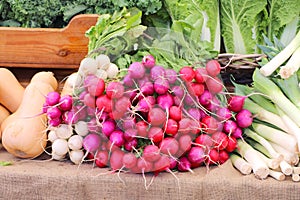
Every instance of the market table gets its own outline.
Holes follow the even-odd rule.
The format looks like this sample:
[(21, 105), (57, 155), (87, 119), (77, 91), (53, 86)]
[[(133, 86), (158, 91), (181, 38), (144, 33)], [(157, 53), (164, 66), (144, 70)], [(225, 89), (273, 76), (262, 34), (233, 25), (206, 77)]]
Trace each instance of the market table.
[[(194, 173), (176, 173), (177, 179), (169, 173), (162, 173), (155, 177), (151, 185), (146, 190), (143, 175), (137, 174), (119, 173), (112, 173), (106, 168), (99, 168), (95, 167), (90, 163), (85, 163), (79, 166), (75, 165), (68, 161), (65, 162), (53, 161), (48, 160), (48, 155), (42, 155), (39, 159), (30, 160), (18, 159), (9, 154), (2, 148), (0, 150), (0, 160), (12, 161), (12, 165), (0, 167), (1, 186), (0, 189), (0, 199), (70, 199), (74, 200), (79, 199), (173, 199), (212, 199), (210, 200), (222, 199), (300, 199), (300, 184), (292, 181), (289, 176), (285, 181), (277, 181), (269, 177), (265, 180), (258, 180), (252, 175), (244, 176), (234, 169), (229, 161), (218, 167), (211, 167), (208, 173), (205, 167), (194, 169)], [(152, 180), (152, 174), (146, 174), (147, 185)]]

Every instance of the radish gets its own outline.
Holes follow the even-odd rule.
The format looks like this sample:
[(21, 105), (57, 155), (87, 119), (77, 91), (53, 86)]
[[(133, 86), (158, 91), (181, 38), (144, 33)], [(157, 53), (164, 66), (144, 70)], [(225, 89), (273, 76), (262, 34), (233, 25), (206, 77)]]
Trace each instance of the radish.
[(106, 80), (108, 78), (107, 71), (106, 71), (102, 69), (97, 69), (96, 74), (95, 72), (95, 76), (98, 78), (102, 78), (100, 79)]
[(167, 93), (170, 88), (169, 83), (166, 79), (162, 78), (157, 78), (154, 82), (154, 90), (157, 94), (161, 95)]
[(89, 132), (88, 126), (87, 122), (83, 121), (77, 121), (79, 122), (75, 123), (74, 129), (77, 134), (83, 137), (87, 135)]
[(213, 77), (214, 77), (220, 74), (221, 68), (220, 63), (216, 60), (208, 60), (210, 61), (206, 62), (206, 66), (205, 67), (208, 74), (209, 75)]
[(84, 137), (83, 141), (83, 145), (84, 149), (88, 152), (87, 153), (91, 152), (95, 152), (100, 146), (101, 140), (99, 135), (95, 133), (91, 133), (89, 134), (85, 137)]
[(187, 157), (180, 157), (179, 162), (177, 165), (178, 170), (182, 172), (186, 172), (188, 171), (192, 172), (191, 165), (191, 164)]
[(152, 81), (155, 81), (157, 79), (163, 79), (165, 76), (165, 71), (164, 67), (156, 65), (157, 66), (152, 67), (150, 70), (150, 77)]
[(175, 138), (171, 137), (166, 137), (168, 138), (165, 138), (161, 141), (159, 145), (160, 151), (162, 153), (167, 155), (174, 156), (177, 152), (179, 149), (179, 144), (177, 140)]
[(154, 57), (151, 55), (147, 55), (142, 58), (142, 63), (145, 68), (149, 69), (153, 67), (154, 67), (156, 62)]
[(144, 121), (140, 121), (136, 123), (136, 127), (138, 135), (142, 137), (147, 137), (148, 128), (148, 124)]
[(153, 95), (154, 91), (154, 84), (151, 82), (148, 81), (146, 82), (142, 85), (140, 87), (140, 92), (145, 95), (147, 96), (148, 95)]
[(84, 152), (81, 150), (71, 150), (69, 153), (69, 157), (72, 162), (77, 165), (81, 163), (83, 159), (84, 155)]
[(60, 118), (62, 114), (61, 110), (57, 107), (50, 107), (47, 109), (47, 113), (46, 113), (48, 117), (49, 118), (51, 119)]
[(98, 69), (107, 70), (110, 64), (110, 59), (107, 55), (103, 54), (99, 54), (95, 59), (97, 63), (97, 67)]
[(154, 170), (156, 174), (161, 172), (170, 170), (170, 163), (171, 165), (169, 157), (166, 155), (162, 155), (159, 160), (158, 160), (154, 163), (153, 170), (153, 172)]
[(223, 90), (224, 86), (220, 78), (216, 77), (211, 77), (207, 79), (206, 82), (207, 89), (212, 93), (215, 94), (219, 93)]
[(163, 128), (153, 126), (149, 129), (148, 134), (148, 138), (154, 142), (154, 143), (158, 143), (162, 141), (164, 134), (164, 133), (162, 129)]
[(48, 134), (48, 140), (52, 143), (58, 138), (56, 134), (56, 131), (54, 130), (50, 130)]
[(66, 124), (60, 124), (57, 128), (55, 132), (56, 132), (56, 136), (59, 138), (63, 139), (67, 139), (71, 137), (73, 133), (72, 127)]
[(148, 145), (146, 146), (145, 147), (143, 153), (143, 157), (146, 161), (153, 162), (157, 161), (160, 157), (161, 156), (160, 154), (160, 150), (158, 146), (154, 145)]
[(125, 141), (124, 145), (124, 149), (128, 151), (131, 151), (137, 147), (138, 143), (138, 142), (137, 138), (132, 138), (131, 140), (127, 141)]
[(108, 78), (112, 79), (116, 77), (117, 77), (117, 76), (119, 72), (118, 66), (116, 64), (112, 63), (110, 63), (108, 69), (106, 71)]
[(211, 137), (212, 136), (210, 136), (206, 134), (200, 134), (197, 138), (196, 136), (195, 143), (204, 147), (207, 149), (210, 149), (213, 145), (214, 143)]
[(200, 67), (200, 68), (195, 69), (195, 75), (194, 80), (195, 78), (196, 82), (200, 83), (204, 83), (207, 79), (208, 78), (208, 74), (205, 68), (204, 67)]
[(145, 112), (149, 112), (155, 104), (155, 100), (156, 101), (154, 97), (152, 96), (148, 96), (142, 99), (138, 102), (136, 110), (137, 109), (139, 111)]
[(97, 151), (97, 153), (95, 155), (94, 160), (95, 158), (95, 163), (98, 167), (103, 168), (107, 166), (108, 164), (109, 154), (108, 156), (108, 151)]
[(94, 108), (96, 107), (96, 101), (95, 96), (94, 96), (89, 93), (87, 93), (84, 97), (83, 102), (85, 103), (83, 104), (89, 107)]
[(171, 106), (169, 110), (169, 116), (172, 120), (173, 119), (178, 122), (179, 121), (182, 119), (182, 109), (180, 107), (176, 106)]
[(199, 96), (198, 99), (201, 105), (206, 106), (210, 104), (212, 100), (213, 96), (211, 92), (207, 90), (203, 90), (205, 91), (202, 93), (203, 94)]
[(201, 114), (198, 108), (189, 108), (188, 111), (188, 113), (191, 117), (192, 118), (198, 121), (201, 119)]
[(219, 151), (219, 163), (222, 164), (226, 162), (229, 158), (229, 155), (226, 150), (223, 150)]
[(218, 131), (219, 132), (214, 132), (216, 133), (212, 134), (212, 139), (214, 143), (214, 147), (220, 150), (223, 150), (227, 147), (228, 143), (228, 138), (226, 134), (224, 132)]
[(211, 116), (207, 116), (201, 119), (202, 130), (209, 134), (211, 134), (217, 131), (218, 129), (219, 122), (213, 117)]
[(165, 125), (165, 128), (164, 129), (166, 134), (173, 136), (177, 134), (179, 126), (178, 125), (177, 121), (176, 121), (172, 119), (168, 119)]
[(165, 76), (169, 83), (171, 84), (175, 84), (177, 80), (178, 75), (177, 74), (175, 70), (173, 69), (165, 69)]
[(236, 95), (234, 96), (230, 96), (227, 103), (228, 103), (228, 109), (234, 112), (238, 112), (242, 110), (244, 105), (245, 99), (248, 97), (244, 96), (240, 96)]
[(95, 74), (97, 69), (97, 63), (95, 59), (88, 57), (86, 57), (81, 60), (78, 72), (79, 74), (85, 76), (89, 74)]
[(243, 109), (237, 113), (236, 117), (236, 121), (239, 127), (243, 128), (247, 128), (248, 127), (252, 124), (253, 118), (252, 114), (249, 110), (245, 109)]
[(124, 113), (129, 110), (129, 109), (131, 105), (130, 99), (128, 97), (124, 96), (121, 97), (115, 101), (115, 106), (114, 104), (115, 109), (119, 112), (123, 112)]
[(172, 87), (171, 90), (172, 94), (177, 97), (181, 99), (182, 99), (185, 93), (182, 87), (178, 85), (176, 85)]
[(135, 79), (139, 79), (143, 77), (145, 74), (145, 68), (142, 63), (138, 62), (134, 62), (132, 63), (131, 63), (128, 69), (128, 74), (129, 74), (131, 78)]
[(181, 68), (179, 72), (181, 79), (187, 82), (191, 82), (194, 78), (195, 76), (195, 72), (192, 67), (189, 66), (185, 66)]
[[(192, 137), (189, 135), (181, 135), (178, 140), (180, 151), (181, 149), (182, 154), (190, 150), (192, 146)], [(180, 154), (179, 156), (181, 156)]]
[(107, 95), (102, 95), (98, 97), (97, 97), (96, 101), (96, 105), (99, 110), (102, 110), (108, 113), (112, 111), (112, 104), (111, 99), (108, 98)]
[(176, 168), (177, 166), (178, 160), (177, 162), (176, 158), (172, 157), (168, 157), (170, 161), (170, 164), (169, 169), (172, 170)]
[(143, 158), (138, 158), (137, 164), (137, 168), (135, 172), (138, 173), (142, 173), (151, 172), (153, 169), (153, 163), (150, 162)]
[(74, 150), (80, 150), (82, 148), (83, 138), (82, 136), (78, 135), (75, 135), (71, 136), (68, 140), (68, 145), (69, 149)]
[(67, 111), (71, 110), (73, 104), (73, 100), (71, 95), (64, 95), (66, 96), (62, 96), (59, 101), (59, 108), (63, 111)]
[(228, 134), (230, 135), (236, 131), (237, 127), (237, 123), (235, 121), (228, 119), (230, 120), (226, 120), (223, 124), (223, 131)]
[(138, 160), (136, 156), (133, 153), (129, 152), (130, 153), (126, 153), (123, 155), (122, 162), (125, 168), (126, 167), (128, 169), (130, 169), (136, 166), (137, 164), (137, 160)]
[(109, 82), (106, 88), (106, 93), (107, 97), (111, 99), (113, 98), (117, 98), (117, 99), (123, 96), (124, 92), (124, 87), (120, 82), (112, 81), (113, 82)]
[(128, 129), (135, 128), (136, 120), (136, 118), (132, 116), (125, 116), (122, 120), (122, 127), (124, 130)]
[(192, 82), (189, 87), (190, 88), (189, 90), (190, 94), (197, 96), (198, 96), (202, 95), (205, 89), (204, 85), (200, 83), (196, 83)]
[(112, 143), (113, 144), (117, 146), (118, 147), (119, 147), (123, 146), (125, 142), (123, 132), (119, 130), (116, 130), (114, 131), (110, 134), (109, 139)]
[(209, 150), (207, 164), (211, 165), (212, 164), (217, 164), (219, 161), (219, 153), (217, 149), (214, 148)]
[(53, 142), (51, 146), (52, 150), (52, 154), (58, 155), (59, 156), (63, 156), (67, 154), (69, 150), (68, 145), (68, 144), (67, 140), (59, 138), (57, 139)]
[(60, 98), (60, 94), (58, 92), (54, 91), (53, 92), (49, 92), (46, 96), (46, 100), (45, 103), (49, 106), (54, 106), (59, 103)]
[(224, 121), (229, 120), (232, 116), (232, 114), (228, 107), (222, 107), (220, 108), (216, 111), (217, 117), (220, 121)]
[(99, 96), (104, 93), (105, 87), (105, 83), (103, 79), (99, 78), (96, 78), (92, 80), (90, 85), (89, 85), (87, 89), (90, 95), (95, 96), (93, 97), (97, 96)]
[(159, 126), (164, 124), (166, 121), (167, 117), (165, 112), (160, 108), (153, 108), (149, 111), (148, 116), (148, 122), (152, 124), (151, 125), (155, 126)]
[(195, 146), (193, 147), (188, 151), (187, 156), (188, 160), (192, 163), (196, 164), (200, 164), (204, 162), (205, 158), (205, 156), (204, 149), (201, 147)]
[(129, 141), (136, 137), (137, 135), (137, 130), (132, 128), (128, 129), (125, 130), (123, 135), (125, 140), (128, 141)]
[(183, 118), (179, 121), (178, 125), (179, 123), (179, 126), (178, 133), (185, 134), (189, 134), (191, 130), (190, 129), (190, 124), (191, 120), (188, 118)]
[(171, 94), (167, 93), (168, 94), (159, 95), (157, 98), (157, 103), (161, 108), (165, 110), (169, 110), (170, 107), (173, 106), (174, 103), (173, 98)]
[(228, 139), (228, 143), (226, 147), (226, 151), (229, 152), (233, 152), (237, 147), (237, 139), (234, 137), (229, 136)]
[(115, 171), (120, 170), (123, 166), (123, 157), (125, 154), (123, 151), (119, 150), (116, 150), (112, 151), (112, 152), (109, 160), (111, 169)]
[(235, 131), (235, 132), (232, 133), (231, 136), (237, 138), (242, 138), (243, 132), (241, 128), (239, 127), (237, 127)]
[(128, 74), (126, 75), (125, 75), (122, 81), (124, 85), (124, 86), (129, 87), (133, 87), (134, 85), (134, 79), (131, 78), (129, 74)]
[(114, 120), (107, 120), (102, 123), (102, 127), (101, 129), (103, 134), (107, 137), (109, 137), (114, 130), (116, 129), (116, 125)]

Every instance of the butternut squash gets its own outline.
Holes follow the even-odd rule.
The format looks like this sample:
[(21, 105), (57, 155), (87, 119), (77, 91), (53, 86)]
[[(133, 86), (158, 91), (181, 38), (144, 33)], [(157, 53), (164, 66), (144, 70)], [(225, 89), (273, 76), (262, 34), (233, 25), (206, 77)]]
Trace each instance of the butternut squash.
[(9, 111), (14, 112), (16, 111), (20, 104), (24, 93), (24, 88), (19, 82), (12, 72), (9, 70), (5, 68), (0, 68), (0, 103), (6, 107)]
[(3, 146), (8, 152), (17, 157), (24, 158), (34, 158), (38, 156), (43, 153), (47, 143), (47, 136), (46, 132), (47, 126), (47, 117), (45, 114), (41, 114), (46, 95), (50, 92), (56, 90), (58, 85), (57, 81), (52, 72), (37, 72), (32, 78), (30, 82), (25, 89), (23, 97), (20, 105), (17, 110), (4, 121), (1, 126), (2, 132), (2, 142)]
[[(10, 113), (4, 106), (0, 104), (0, 127), (2, 123), (10, 114)], [(2, 133), (0, 128), (0, 130), (0, 141), (1, 139)]]

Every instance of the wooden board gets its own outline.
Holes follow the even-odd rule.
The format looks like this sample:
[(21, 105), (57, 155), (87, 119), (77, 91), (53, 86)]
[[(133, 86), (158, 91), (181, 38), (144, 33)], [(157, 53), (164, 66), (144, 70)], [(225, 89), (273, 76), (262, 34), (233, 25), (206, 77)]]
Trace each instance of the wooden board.
[(19, 67), (42, 68), (66, 68), (73, 69), (78, 68), (81, 60), (86, 56), (88, 49), (88, 39), (85, 35), (85, 32), (92, 26), (96, 24), (98, 17), (96, 14), (84, 14), (75, 16), (65, 28), (31, 28), (9, 27), (0, 27), (0, 66), (7, 67)]

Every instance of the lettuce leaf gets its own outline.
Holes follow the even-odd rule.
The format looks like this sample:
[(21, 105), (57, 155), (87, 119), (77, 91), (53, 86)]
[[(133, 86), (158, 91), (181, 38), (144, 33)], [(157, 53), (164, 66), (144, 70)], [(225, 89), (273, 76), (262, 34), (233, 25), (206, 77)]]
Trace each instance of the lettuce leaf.
[(296, 35), (300, 27), (300, 4), (299, 0), (268, 0), (268, 11), (269, 15), (268, 20), (269, 21), (268, 26), (268, 38), (276, 37), (279, 38), (281, 43), (286, 46)]
[(248, 54), (260, 52), (256, 45), (257, 44), (262, 43), (263, 39), (262, 37), (262, 33), (265, 33), (267, 22), (267, 12), (266, 8), (267, 4), (267, 0), (223, 0), (219, 2), (221, 3), (220, 13), (221, 29), (221, 33), (223, 37), (225, 49), (226, 53), (231, 53)]

